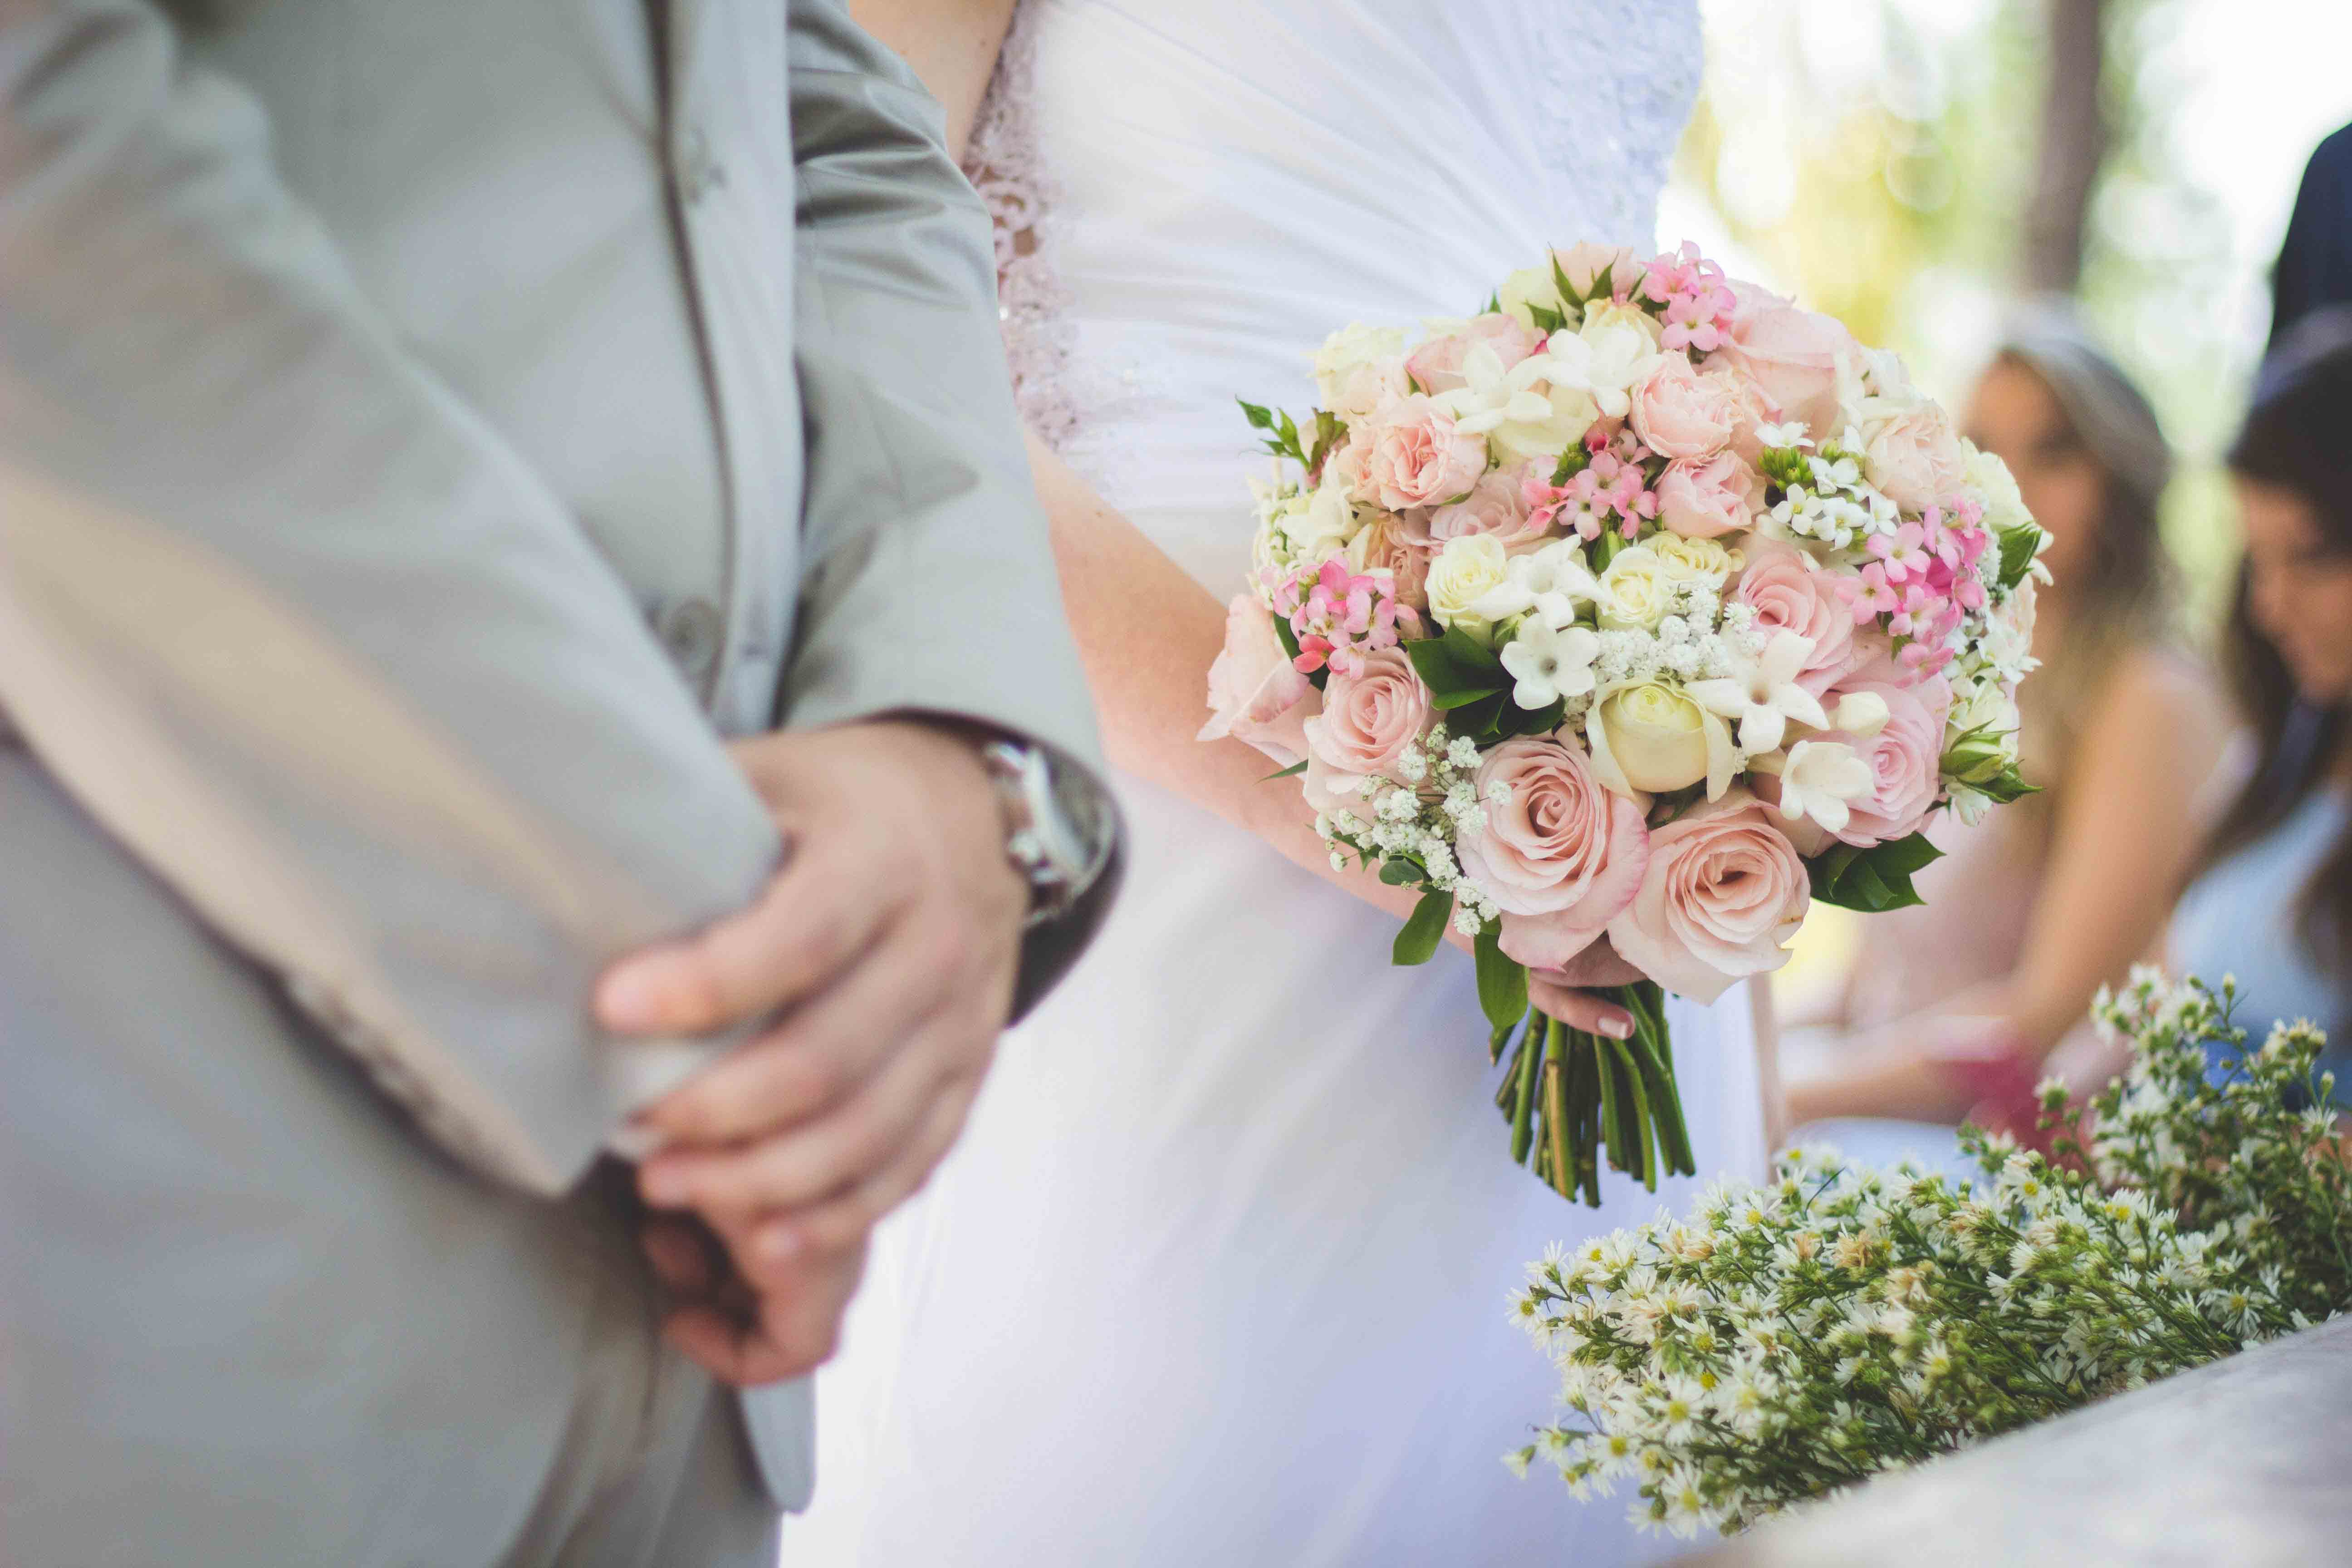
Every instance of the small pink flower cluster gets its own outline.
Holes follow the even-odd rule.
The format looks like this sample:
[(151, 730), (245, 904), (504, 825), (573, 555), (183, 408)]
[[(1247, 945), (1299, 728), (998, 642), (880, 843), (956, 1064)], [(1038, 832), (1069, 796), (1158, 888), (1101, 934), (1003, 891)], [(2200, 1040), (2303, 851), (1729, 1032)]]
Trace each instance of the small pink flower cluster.
[(1627, 431), (1622, 433), (1614, 449), (1606, 431), (1597, 424), (1585, 438), (1590, 457), (1586, 467), (1559, 487), (1531, 474), (1523, 484), (1523, 497), (1531, 510), (1528, 521), (1548, 529), (1556, 525), (1591, 542), (1612, 525), (1629, 542), (1659, 515), (1660, 497), (1649, 484), (1643, 459), (1649, 455)]
[(1293, 664), (1300, 673), (1310, 674), (1327, 668), (1344, 676), (1361, 673), (1364, 654), (1398, 647), (1401, 630), (1418, 631), (1418, 615), (1396, 598), (1392, 579), (1381, 575), (1352, 574), (1339, 556), (1314, 566), (1270, 574), (1266, 586), (1277, 612), (1286, 618), (1300, 649)]
[(1710, 353), (1726, 342), (1738, 301), (1720, 266), (1702, 258), (1695, 244), (1686, 241), (1677, 252), (1654, 258), (1647, 265), (1640, 291), (1651, 300), (1662, 305), (1662, 346)]
[(1939, 672), (1956, 657), (1948, 640), (1969, 612), (1983, 609), (1987, 597), (1976, 567), (1990, 543), (1990, 535), (1981, 525), (1981, 506), (1965, 498), (1954, 503), (1953, 516), (1948, 520), (1943, 506), (1931, 504), (1919, 521), (1902, 523), (1894, 533), (1873, 535), (1864, 547), (1871, 558), (1855, 574), (1837, 579), (1838, 590), (1845, 599), (1857, 626), (1874, 625), (1884, 616), (1886, 631), (1899, 640), (1897, 657), (1905, 666), (1927, 676)]

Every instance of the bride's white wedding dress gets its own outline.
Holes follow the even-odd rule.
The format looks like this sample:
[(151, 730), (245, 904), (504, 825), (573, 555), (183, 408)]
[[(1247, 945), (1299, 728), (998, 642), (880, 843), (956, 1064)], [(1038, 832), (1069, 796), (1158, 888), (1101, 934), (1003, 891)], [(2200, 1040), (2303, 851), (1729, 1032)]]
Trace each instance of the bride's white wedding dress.
[[(1664, 1542), (1634, 1541), (1620, 1501), (1579, 1505), (1552, 1479), (1513, 1479), (1500, 1461), (1550, 1409), (1551, 1374), (1505, 1305), (1545, 1246), (1643, 1218), (1693, 1184), (1648, 1194), (1613, 1172), (1601, 1213), (1567, 1204), (1508, 1161), (1470, 964), (1450, 949), (1424, 970), (1388, 966), (1393, 921), (1292, 867), (1260, 842), (1142, 780), (1126, 777), (1134, 855), (1119, 909), (1081, 970), (1004, 1047), (962, 1142), (924, 1194), (882, 1228), (840, 1360), (821, 1373), (817, 1501), (783, 1536), (786, 1563), (904, 1568), (1614, 1563), (1663, 1554)], [(1655, 198), (1699, 75), (1694, 0), (1026, 0), (975, 144), (1014, 224), (1043, 194), (1040, 247), (1008, 246), (1007, 311), (1028, 409), (1108, 499), (1223, 598), (1239, 588), (1253, 523), (1244, 478), (1259, 468), (1233, 397), (1301, 408), (1312, 399), (1307, 356), (1331, 327), (1473, 311), (1506, 273), (1576, 237), (1651, 244)], [(1760, 1174), (1763, 1133), (1747, 998), (1738, 990), (1712, 1009), (1670, 1005), (1693, 1138), (1705, 1171)]]

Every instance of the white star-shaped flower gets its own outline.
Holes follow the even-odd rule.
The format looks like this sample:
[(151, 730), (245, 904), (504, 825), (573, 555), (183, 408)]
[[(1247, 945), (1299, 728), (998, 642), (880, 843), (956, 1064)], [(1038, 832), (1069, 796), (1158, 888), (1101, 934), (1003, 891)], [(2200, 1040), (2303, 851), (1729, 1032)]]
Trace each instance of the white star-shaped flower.
[(1593, 666), (1601, 649), (1598, 636), (1590, 629), (1574, 624), (1557, 629), (1538, 617), (1523, 624), (1517, 637), (1500, 651), (1502, 666), (1516, 680), (1512, 699), (1521, 709), (1538, 710), (1565, 698), (1588, 695), (1596, 688)]
[(1473, 602), (1470, 612), (1491, 625), (1532, 611), (1550, 627), (1564, 627), (1576, 619), (1580, 604), (1593, 602), (1598, 593), (1598, 581), (1587, 566), (1580, 545), (1570, 541), (1556, 541), (1530, 553), (1513, 557), (1507, 562), (1505, 582)]
[(1561, 369), (1548, 353), (1537, 353), (1507, 369), (1491, 346), (1481, 341), (1468, 348), (1460, 370), (1466, 384), (1432, 398), (1433, 405), (1454, 416), (1460, 431), (1486, 437), (1496, 456), (1507, 463), (1538, 456), (1554, 458), (1585, 433), (1598, 413), (1591, 394), (1555, 374)]
[(1843, 742), (1800, 741), (1789, 749), (1780, 774), (1781, 793), (1778, 809), (1783, 817), (1792, 822), (1809, 818), (1828, 833), (1839, 833), (1849, 824), (1851, 803), (1870, 795), (1874, 782), (1871, 767)]
[(1686, 689), (1691, 698), (1719, 717), (1738, 722), (1740, 749), (1750, 755), (1779, 749), (1790, 720), (1818, 729), (1828, 728), (1828, 718), (1815, 696), (1795, 682), (1813, 647), (1812, 639), (1781, 629), (1768, 640), (1760, 655), (1752, 655), (1735, 646), (1728, 650), (1731, 673), (1727, 678), (1696, 682)]

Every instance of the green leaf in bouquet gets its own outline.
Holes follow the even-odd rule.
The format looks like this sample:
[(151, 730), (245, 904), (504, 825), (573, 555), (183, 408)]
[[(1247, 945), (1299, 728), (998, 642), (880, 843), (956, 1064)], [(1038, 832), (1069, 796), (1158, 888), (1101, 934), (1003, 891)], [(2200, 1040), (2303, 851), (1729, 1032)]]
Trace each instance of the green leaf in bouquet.
[(2027, 783), (2013, 763), (2001, 773), (1987, 782), (1970, 786), (1997, 804), (2007, 805), (2030, 795), (2041, 793), (2041, 787)]
[(1924, 903), (1912, 883), (1913, 876), (1942, 855), (1922, 832), (1864, 848), (1839, 843), (1809, 863), (1812, 897), (1822, 903), (1873, 913)]
[(1277, 457), (1286, 457), (1306, 465), (1307, 456), (1300, 447), (1295, 423), (1288, 415), (1236, 398), (1251, 427), (1268, 432), (1268, 438), (1264, 444), (1266, 450)]
[(1499, 946), (1499, 924), (1483, 931), (1475, 942), (1477, 984), (1482, 1007), (1494, 1031), (1507, 1032), (1526, 1016), (1528, 1006), (1528, 970), (1522, 964), (1504, 954)]
[(1432, 695), (1434, 705), (1442, 709), (1460, 706), (1500, 691), (1513, 683), (1496, 655), (1456, 627), (1449, 627), (1442, 637), (1420, 639), (1405, 645), (1405, 651)]
[(1483, 314), (1494, 314), (1500, 313), (1501, 310), (1498, 293), (1490, 293), (1489, 299), (1483, 309)]
[(1378, 879), (1385, 884), (1392, 886), (1412, 886), (1423, 881), (1427, 875), (1426, 868), (1419, 858), (1406, 855), (1392, 855), (1383, 858)]
[(1566, 330), (1567, 319), (1563, 311), (1530, 302), (1527, 307), (1536, 329), (1547, 335)]
[(1245, 400), (1236, 398), (1251, 427), (1272, 432), (1276, 428), (1275, 417), (1271, 410), (1264, 406), (1252, 404)]
[(1563, 451), (1554, 469), (1550, 481), (1554, 487), (1564, 486), (1577, 474), (1591, 467), (1591, 455), (1580, 441), (1571, 445)]
[(1450, 919), (1454, 899), (1451, 892), (1433, 890), (1424, 894), (1393, 942), (1392, 963), (1400, 967), (1426, 963), (1442, 945)]
[(1448, 716), (1449, 728), (1456, 736), (1467, 736), (1482, 747), (1507, 738), (1502, 727), (1506, 712), (1517, 710), (1510, 705), (1507, 691), (1498, 690), (1456, 708)]
[(1342, 421), (1329, 411), (1318, 409), (1316, 413), (1315, 439), (1307, 464), (1310, 473), (1319, 472), (1329, 452), (1347, 432)]
[(1307, 761), (1303, 760), (1297, 763), (1265, 776), (1259, 783), (1272, 782), (1300, 775), (1307, 771), (1308, 764)]
[(1556, 700), (1544, 707), (1534, 710), (1519, 708), (1515, 701), (1506, 707), (1497, 726), (1507, 738), (1535, 735), (1547, 735), (1558, 730), (1565, 721), (1565, 703)]
[(2043, 532), (2037, 525), (2028, 522), (2003, 531), (1999, 535), (2000, 561), (1998, 583), (2003, 592), (2014, 589), (2026, 576), (2041, 546)]
[[(1563, 302), (1580, 305), (1589, 302), (1590, 295), (1574, 289), (1562, 268), (1555, 252), (1551, 258), (1551, 272), (1558, 294)], [(1597, 278), (1595, 283), (1596, 289), (1601, 280)]]

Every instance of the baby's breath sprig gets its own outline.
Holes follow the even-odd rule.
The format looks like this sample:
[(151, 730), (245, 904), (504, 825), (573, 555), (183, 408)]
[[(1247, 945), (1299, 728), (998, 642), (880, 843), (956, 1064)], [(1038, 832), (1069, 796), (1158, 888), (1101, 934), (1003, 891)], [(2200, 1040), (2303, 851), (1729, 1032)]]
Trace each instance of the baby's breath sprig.
[(1580, 1497), (1632, 1486), (1636, 1521), (1688, 1536), (1704, 1525), (1735, 1532), (1764, 1515), (2293, 1331), (2352, 1304), (2352, 1202), (2326, 1076), (2315, 1068), (2325, 1038), (2307, 1023), (2282, 1025), (2252, 1051), (2229, 1016), (2235, 995), (2142, 972), (2097, 1015), (2135, 1047), (2131, 1070), (2087, 1108), (2069, 1106), (2062, 1086), (2044, 1086), (2045, 1131), (2055, 1135), (2051, 1157), (1970, 1128), (1961, 1137), (1985, 1178), (1963, 1183), (1905, 1163), (1886, 1172), (1850, 1166), (1829, 1149), (1788, 1152), (1770, 1186), (1711, 1186), (1692, 1215), (1599, 1237), (1534, 1265), (1512, 1310), (1558, 1363), (1563, 1416), (1509, 1462), (1549, 1461)]

